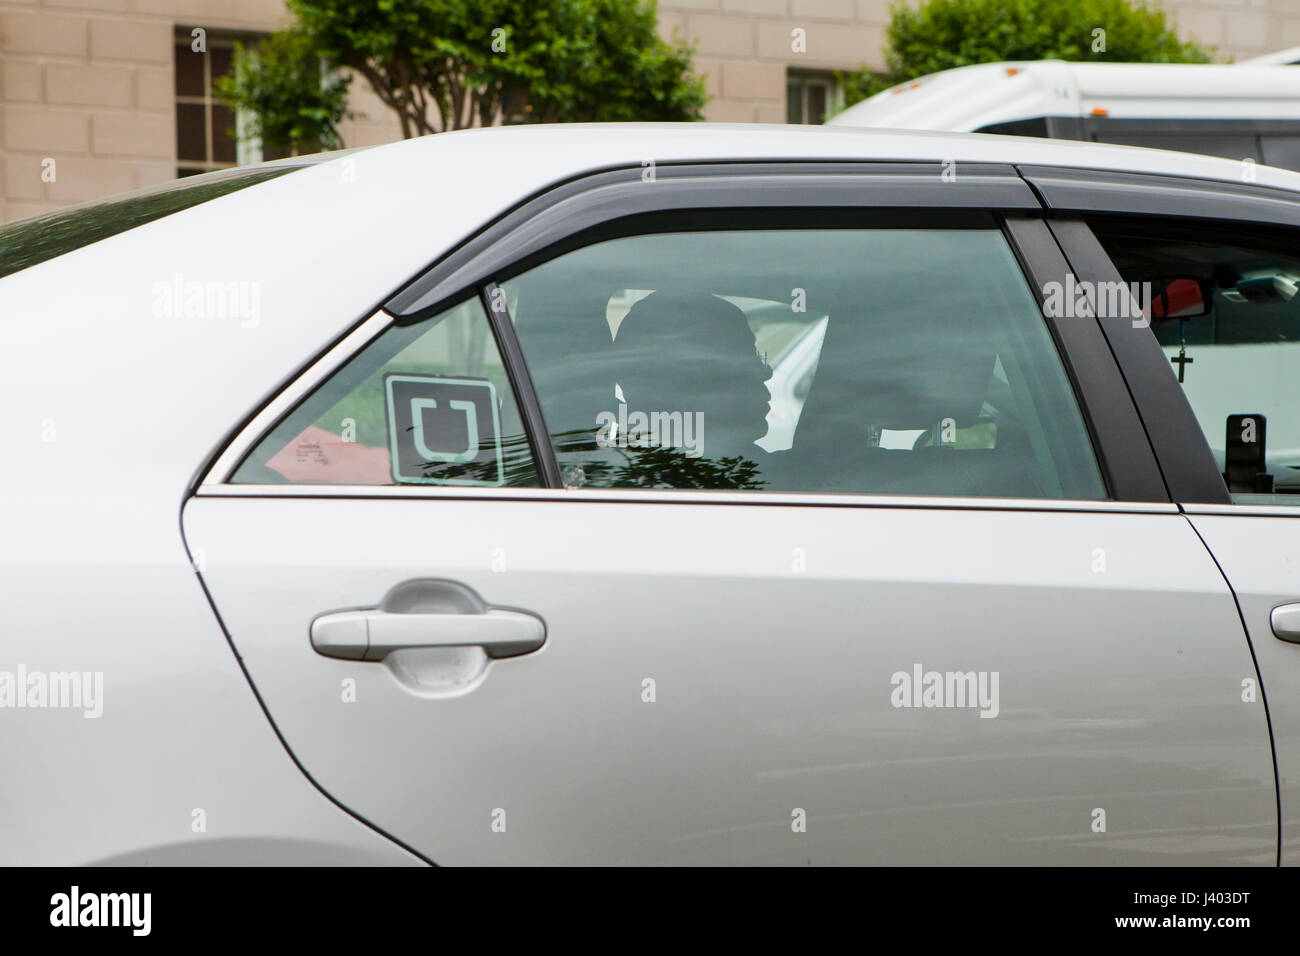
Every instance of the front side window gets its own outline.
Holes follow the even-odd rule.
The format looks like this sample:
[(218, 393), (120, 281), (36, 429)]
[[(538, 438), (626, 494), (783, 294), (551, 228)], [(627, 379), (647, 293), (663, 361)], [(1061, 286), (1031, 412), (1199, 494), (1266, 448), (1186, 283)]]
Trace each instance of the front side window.
[(390, 328), (337, 371), (254, 447), (230, 479), (236, 483), (268, 483), (500, 487), (538, 485), (537, 477), (515, 400), (484, 310), (478, 298), (470, 298), (415, 325)]
[(767, 491), (1097, 499), (1107, 497), (1088, 436), (1050, 333), (1007, 241), (990, 215), (961, 228), (741, 228), (720, 232), (660, 232), (598, 242), (548, 261), (501, 283), (567, 486), (574, 487), (735, 489)]
[(1264, 238), (1257, 229), (1246, 235), (1229, 228), (1098, 219), (1091, 226), (1130, 288), (1156, 303), (1151, 328), (1172, 365), (1236, 503), (1300, 505), (1300, 361), (1300, 238)]

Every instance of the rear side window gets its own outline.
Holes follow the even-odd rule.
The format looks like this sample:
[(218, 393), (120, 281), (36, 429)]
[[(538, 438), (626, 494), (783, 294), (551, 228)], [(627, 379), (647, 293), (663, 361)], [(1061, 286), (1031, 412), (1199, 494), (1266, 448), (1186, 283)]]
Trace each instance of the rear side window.
[(0, 226), (0, 278), (163, 217), (302, 168), (298, 165), (281, 165), (212, 174), (171, 183), (126, 195), (69, 208)]
[(484, 486), (536, 486), (537, 477), (519, 412), (484, 309), (477, 298), (470, 298), (417, 324), (390, 328), (344, 365), (262, 439), (231, 476), (234, 483)]
[(1045, 321), (1002, 232), (989, 217), (982, 228), (836, 228), (660, 233), (607, 240), (563, 255), (501, 283), (567, 485), (575, 487), (741, 489), (769, 491), (1097, 499), (1107, 496), (1085, 427)]

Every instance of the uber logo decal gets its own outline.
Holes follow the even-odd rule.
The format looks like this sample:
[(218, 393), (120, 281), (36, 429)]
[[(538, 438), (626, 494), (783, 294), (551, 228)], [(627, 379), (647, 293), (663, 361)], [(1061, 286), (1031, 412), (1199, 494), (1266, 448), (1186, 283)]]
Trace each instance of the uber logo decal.
[(499, 440), (499, 421), (496, 391), (490, 380), (451, 378), (390, 373), (385, 376), (386, 410), (390, 442), (390, 457), (393, 476), (398, 483), (501, 486), (504, 482), (504, 466)]

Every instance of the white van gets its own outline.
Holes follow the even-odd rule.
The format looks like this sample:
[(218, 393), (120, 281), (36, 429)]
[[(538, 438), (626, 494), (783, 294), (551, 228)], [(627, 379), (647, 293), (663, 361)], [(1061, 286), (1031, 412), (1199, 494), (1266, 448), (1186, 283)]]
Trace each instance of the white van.
[(989, 63), (943, 71), (892, 87), (851, 107), (829, 120), (830, 125), (881, 127), (1040, 136), (1181, 150), (1300, 170), (1300, 68), (1284, 65), (1300, 60), (1299, 47), (1236, 65), (1105, 63), (1070, 62), (1054, 60)]

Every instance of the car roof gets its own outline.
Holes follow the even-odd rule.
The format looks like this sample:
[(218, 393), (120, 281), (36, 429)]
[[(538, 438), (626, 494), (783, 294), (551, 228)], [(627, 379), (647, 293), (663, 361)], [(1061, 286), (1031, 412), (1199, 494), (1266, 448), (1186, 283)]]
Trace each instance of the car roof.
[[(892, 130), (846, 126), (788, 126), (757, 124), (661, 123), (657, 124), (571, 124), (510, 126), (438, 134), (376, 147), (356, 154), (358, 169), (375, 159), (395, 173), (407, 168), (413, 176), (455, 177), (462, 188), (481, 188), (497, 197), (512, 193), (530, 194), (542, 180), (559, 181), (589, 172), (616, 167), (695, 162), (824, 161), (943, 162), (1058, 166), (1109, 171), (1150, 173), (1240, 183), (1244, 180), (1241, 161), (1172, 151), (1067, 140), (919, 130)], [(1300, 191), (1300, 173), (1259, 165), (1251, 167), (1255, 183)]]
[[(294, 158), (295, 171), (91, 244), (90, 248), (160, 230), (235, 237), (246, 246), (248, 223), (261, 221), (286, 230), (285, 211), (323, 204), (334, 211), (333, 229), (299, 237), (305, 244), (338, 244), (341, 235), (358, 235), (381, 225), (389, 235), (399, 226), (420, 235), (424, 263), (434, 260), (457, 243), (522, 202), (555, 185), (590, 173), (617, 168), (645, 169), (669, 164), (798, 161), (924, 162), (963, 163), (1045, 166), (1141, 173), (1238, 183), (1249, 178), (1255, 184), (1300, 192), (1300, 173), (1252, 164), (1248, 178), (1240, 161), (1171, 151), (1047, 138), (833, 126), (799, 126), (693, 123), (602, 124), (531, 124), (441, 133), (388, 144)], [(369, 198), (365, 206), (342, 201), (364, 192)]]
[[(332, 228), (298, 237), (306, 246), (338, 245), (346, 235), (361, 235), (381, 227), (387, 235), (408, 231), (421, 237), (418, 256), (425, 265), (520, 203), (555, 185), (595, 172), (626, 167), (644, 172), (658, 164), (843, 161), (956, 164), (957, 176), (963, 163), (1044, 166), (1164, 175), (1225, 182), (1250, 182), (1300, 193), (1300, 173), (1252, 164), (1249, 178), (1239, 161), (1163, 150), (1044, 138), (831, 126), (797, 126), (690, 123), (647, 124), (535, 124), (449, 132), (365, 148), (296, 158), (299, 169), (91, 244), (87, 250), (162, 232), (210, 236), (215, 243), (221, 235), (247, 249), (249, 223), (260, 222), (287, 233), (293, 231), (284, 217), (293, 209), (324, 206), (334, 212)], [(368, 198), (365, 204), (350, 202), (363, 192)], [(409, 255), (390, 257), (394, 267)]]

